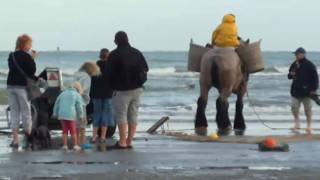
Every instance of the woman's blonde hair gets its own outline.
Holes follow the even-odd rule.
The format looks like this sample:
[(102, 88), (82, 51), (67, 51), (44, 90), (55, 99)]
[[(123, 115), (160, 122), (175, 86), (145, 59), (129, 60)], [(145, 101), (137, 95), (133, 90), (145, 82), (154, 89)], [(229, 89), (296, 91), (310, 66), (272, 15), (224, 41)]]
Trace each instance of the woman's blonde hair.
[(31, 36), (27, 35), (28, 34), (24, 34), (20, 36), (19, 36), (16, 41), (16, 45), (15, 49), (17, 50), (21, 50), (25, 48), (26, 44), (32, 42), (32, 40)]
[(100, 70), (97, 64), (93, 62), (85, 62), (81, 67), (79, 70), (79, 71), (83, 71), (87, 73), (90, 76), (95, 76), (99, 74), (100, 72)]
[(81, 86), (80, 82), (76, 81), (78, 82), (75, 82), (71, 85), (71, 89), (72, 88), (76, 89), (78, 93), (82, 94), (83, 92), (82, 86)]

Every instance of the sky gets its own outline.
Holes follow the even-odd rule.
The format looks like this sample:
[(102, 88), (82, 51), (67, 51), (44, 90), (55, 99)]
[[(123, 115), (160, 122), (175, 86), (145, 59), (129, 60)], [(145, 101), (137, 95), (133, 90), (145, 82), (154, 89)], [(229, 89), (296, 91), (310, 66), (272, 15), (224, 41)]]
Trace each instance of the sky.
[(223, 16), (228, 13), (236, 14), (239, 34), (243, 39), (250, 38), (252, 42), (262, 39), (262, 48), (266, 51), (294, 50), (301, 45), (310, 51), (320, 51), (320, 21), (319, 0), (196, 0), (1, 0), (0, 9), (0, 50), (12, 50), (18, 35), (26, 33), (32, 36), (34, 40), (34, 50), (55, 50), (58, 45), (63, 50), (97, 50), (104, 47), (111, 49), (115, 47), (113, 42), (115, 33), (119, 30), (127, 31), (131, 45), (144, 51), (187, 51), (191, 37), (197, 44), (205, 44), (210, 41), (212, 32), (220, 23)]

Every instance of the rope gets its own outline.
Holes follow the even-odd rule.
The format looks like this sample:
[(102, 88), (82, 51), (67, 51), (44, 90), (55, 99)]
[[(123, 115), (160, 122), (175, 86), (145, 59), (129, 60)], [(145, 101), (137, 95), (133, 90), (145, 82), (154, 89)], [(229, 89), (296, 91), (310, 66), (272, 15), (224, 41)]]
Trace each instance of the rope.
[[(257, 117), (259, 121), (263, 125), (269, 129), (272, 130), (292, 130), (292, 128), (285, 128), (273, 127), (267, 124), (266, 123), (266, 122), (262, 120), (262, 119), (256, 110), (255, 106), (252, 103), (251, 107), (254, 113)], [(247, 96), (249, 103), (250, 104), (251, 104), (251, 100), (249, 96), (249, 94), (247, 91)], [(318, 128), (313, 128), (310, 130), (316, 131), (320, 131), (320, 129)], [(297, 128), (297, 130), (306, 130), (306, 128)]]
[(249, 106), (252, 108), (252, 109), (254, 113), (257, 117), (257, 118), (261, 124), (268, 128), (269, 129), (274, 130), (276, 129), (272, 127), (267, 124), (266, 123), (266, 122), (262, 120), (260, 116), (256, 110), (255, 106), (254, 105), (253, 103), (251, 106), (250, 105), (251, 103), (251, 97), (250, 99), (249, 94), (247, 91), (246, 95), (247, 93), (247, 97), (249, 102)]

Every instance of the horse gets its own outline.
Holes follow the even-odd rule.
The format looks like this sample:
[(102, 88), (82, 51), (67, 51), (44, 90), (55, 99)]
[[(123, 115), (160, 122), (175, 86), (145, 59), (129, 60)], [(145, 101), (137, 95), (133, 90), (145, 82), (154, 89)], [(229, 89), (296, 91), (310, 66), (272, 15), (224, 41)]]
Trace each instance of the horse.
[[(214, 87), (219, 91), (219, 95), (216, 101), (216, 121), (218, 129), (218, 134), (223, 135), (228, 135), (232, 129), (228, 111), (229, 105), (228, 98), (233, 94), (237, 95), (236, 106), (236, 110), (234, 122), (234, 126), (233, 127), (237, 135), (243, 135), (246, 128), (245, 120), (243, 114), (243, 100), (247, 90), (249, 74), (239, 56), (234, 48), (214, 48), (205, 53), (202, 57), (200, 76), (200, 95), (197, 101), (197, 110), (195, 120), (195, 130), (197, 134), (204, 135), (206, 134), (208, 125), (206, 115), (205, 113), (208, 100), (208, 95), (211, 88)], [(249, 44), (249, 40), (245, 42), (241, 44)]]

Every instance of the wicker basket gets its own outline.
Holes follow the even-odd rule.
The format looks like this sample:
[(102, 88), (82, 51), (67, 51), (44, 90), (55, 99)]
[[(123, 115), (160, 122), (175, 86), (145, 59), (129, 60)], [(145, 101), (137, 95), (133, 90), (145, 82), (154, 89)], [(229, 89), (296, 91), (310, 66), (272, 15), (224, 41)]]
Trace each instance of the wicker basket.
[(190, 47), (188, 55), (188, 70), (191, 71), (196, 72), (200, 72), (201, 62), (202, 56), (211, 48), (207, 48), (203, 46), (195, 44), (194, 45), (191, 39), (190, 46)]
[(264, 62), (262, 53), (261, 48), (261, 39), (260, 41), (249, 44), (243, 44), (239, 46), (236, 50), (240, 58), (244, 63), (249, 73), (254, 73), (265, 70), (264, 69)]

